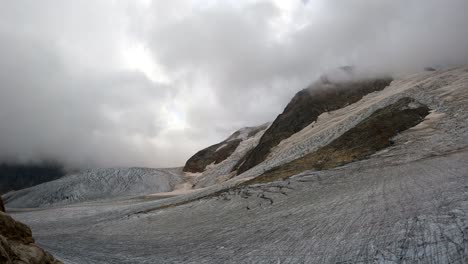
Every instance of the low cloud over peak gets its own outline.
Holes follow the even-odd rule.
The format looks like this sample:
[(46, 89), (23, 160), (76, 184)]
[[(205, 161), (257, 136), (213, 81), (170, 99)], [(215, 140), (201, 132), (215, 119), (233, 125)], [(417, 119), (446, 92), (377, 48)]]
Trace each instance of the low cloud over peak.
[(44, 1), (22, 0), (3, 2), (0, 14), (0, 161), (17, 162), (55, 160), (71, 167), (145, 166), (160, 167), (180, 165), (194, 152), (227, 136), (239, 127), (260, 124), (273, 119), (297, 91), (307, 86), (325, 71), (344, 65), (351, 65), (378, 73), (403, 74), (421, 70), (427, 66), (448, 66), (468, 63), (468, 19), (465, 13), (468, 3), (463, 0), (372, 1), (354, 0), (344, 2), (336, 0), (282, 1), (206, 1), (188, 0), (166, 1), (82, 1), (72, 4), (49, 0)]

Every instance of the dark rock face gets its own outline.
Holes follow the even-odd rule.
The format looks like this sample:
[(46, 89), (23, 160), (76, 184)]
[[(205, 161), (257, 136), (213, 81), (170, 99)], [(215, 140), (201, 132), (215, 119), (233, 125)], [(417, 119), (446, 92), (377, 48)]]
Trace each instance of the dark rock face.
[(5, 193), (12, 190), (18, 190), (30, 187), (49, 181), (55, 180), (65, 175), (65, 172), (61, 166), (53, 164), (27, 165), (20, 165), (0, 164), (0, 194)]
[(314, 169), (319, 170), (333, 168), (344, 164), (363, 159), (393, 144), (391, 138), (395, 136), (399, 133), (416, 125), (422, 121), (429, 113), (428, 107), (417, 102), (410, 98), (403, 98), (391, 105), (376, 111), (369, 117), (327, 145), (312, 153), (283, 165), (272, 169), (246, 183), (249, 184), (268, 182), (285, 179), (291, 176), (307, 170)]
[(7, 214), (2, 214), (0, 218), (0, 233), (3, 237), (7, 239), (17, 241), (26, 244), (34, 243), (34, 240), (32, 236), (32, 233), (29, 227), (21, 223), (16, 221)]
[[(31, 230), (28, 226), (15, 220), (11, 217), (3, 212), (0, 212), (0, 263), (10, 264), (17, 263), (46, 264), (52, 263), (55, 264), (62, 263), (59, 261), (55, 260), (53, 256), (43, 250), (35, 245)], [(1, 197), (0, 202), (1, 204)]]
[(239, 145), (243, 140), (249, 139), (255, 136), (262, 131), (264, 131), (269, 125), (269, 123), (266, 123), (259, 126), (253, 127), (246, 127), (239, 130), (235, 132), (225, 140), (219, 143), (206, 148), (198, 152), (187, 161), (184, 167), (183, 171), (196, 173), (205, 171), (206, 167), (211, 164), (217, 164), (225, 160), (232, 155)]
[(0, 212), (5, 212), (5, 209), (3, 201), (0, 195)]
[(230, 156), (235, 150), (238, 146), (242, 140), (240, 139), (235, 139), (231, 140), (227, 140), (222, 142), (211, 146), (202, 150), (198, 152), (187, 161), (183, 169), (184, 172), (190, 172), (195, 173), (204, 171), (206, 167), (214, 162), (214, 164), (218, 164)]
[(259, 144), (248, 154), (238, 168), (238, 175), (264, 161), (272, 148), (279, 144), (283, 140), (298, 132), (313, 122), (316, 121), (319, 115), (325, 112), (336, 110), (358, 101), (364, 96), (372, 92), (382, 90), (389, 85), (392, 79), (388, 78), (360, 80), (361, 81), (338, 82), (334, 83), (326, 78), (322, 78), (322, 80), (314, 85), (297, 93), (286, 107), (282, 114), (278, 116), (262, 137)]

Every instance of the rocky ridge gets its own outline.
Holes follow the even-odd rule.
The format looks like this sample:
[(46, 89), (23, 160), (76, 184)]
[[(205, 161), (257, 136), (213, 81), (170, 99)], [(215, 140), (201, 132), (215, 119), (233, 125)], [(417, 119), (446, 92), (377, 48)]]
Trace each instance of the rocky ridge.
[(322, 79), (309, 87), (297, 93), (279, 116), (273, 122), (261, 138), (257, 146), (246, 155), (238, 166), (236, 174), (240, 174), (263, 162), (267, 157), (272, 149), (276, 146), (283, 140), (300, 131), (310, 124), (316, 121), (319, 116), (323, 113), (333, 111), (354, 103), (360, 100), (364, 96), (372, 92), (379, 91), (390, 85), (392, 78), (382, 78), (355, 80), (339, 81), (332, 82), (328, 79)]
[[(184, 171), (197, 171), (193, 180), (193, 187), (198, 188), (210, 186), (223, 182), (230, 179), (235, 176), (235, 170), (237, 166), (249, 151), (251, 151), (258, 143), (261, 137), (269, 126), (270, 122), (256, 127), (246, 127), (239, 130), (223, 141), (198, 152), (188, 160), (184, 168)], [(200, 168), (203, 167), (203, 170), (193, 170), (193, 168)]]

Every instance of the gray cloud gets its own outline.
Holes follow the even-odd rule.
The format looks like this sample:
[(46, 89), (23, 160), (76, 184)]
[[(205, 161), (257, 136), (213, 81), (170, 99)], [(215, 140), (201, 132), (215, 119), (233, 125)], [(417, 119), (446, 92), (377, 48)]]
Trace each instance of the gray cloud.
[[(0, 21), (0, 51), (2, 59), (0, 63), (1, 96), (0, 101), (0, 122), (1, 126), (0, 147), (0, 160), (11, 162), (24, 162), (50, 160), (62, 162), (69, 166), (116, 166), (149, 165), (165, 156), (146, 142), (150, 139), (158, 136), (164, 125), (160, 114), (154, 106), (162, 103), (167, 97), (167, 87), (153, 82), (140, 72), (122, 69), (116, 66), (119, 59), (115, 52), (119, 47), (111, 42), (118, 42), (125, 30), (120, 27), (126, 17), (103, 26), (110, 17), (105, 17), (106, 6), (97, 11), (92, 11), (93, 6), (60, 6), (62, 2), (50, 1), (42, 5), (35, 1), (7, 2), (2, 8)], [(124, 13), (115, 11), (110, 16)], [(112, 25), (118, 28), (113, 32), (107, 30), (112, 30)]]
[[(418, 71), (425, 66), (458, 64), (467, 62), (468, 40), (467, 19), (465, 14), (468, 4), (464, 0), (442, 1), (341, 1), (316, 1), (303, 5), (299, 1), (287, 13), (273, 2), (255, 1), (238, 6), (222, 0), (202, 9), (193, 9), (165, 18), (162, 24), (155, 23), (149, 42), (156, 60), (178, 81), (194, 87), (203, 86), (210, 87), (209, 92), (213, 93), (222, 112), (216, 111), (200, 112), (196, 102), (191, 110), (190, 122), (200, 124), (209, 129), (210, 123), (220, 123), (227, 128), (229, 123), (239, 124), (244, 123), (252, 124), (267, 120), (280, 111), (295, 91), (306, 86), (322, 72), (343, 65), (356, 65), (363, 69), (394, 74)], [(164, 9), (157, 3), (155, 9)], [(197, 89), (193, 88), (190, 92), (197, 93)], [(189, 0), (185, 4), (190, 7)]]
[[(127, 164), (147, 158), (138, 152), (138, 148), (131, 138), (141, 136), (157, 136), (160, 124), (149, 105), (163, 98), (164, 90), (148, 80), (145, 76), (137, 72), (112, 72), (104, 74), (80, 73), (73, 73), (67, 70), (50, 48), (50, 44), (46, 46), (30, 39), (20, 38), (0, 38), (0, 50), (8, 50), (2, 57), (0, 76), (2, 87), (2, 94), (0, 106), (0, 122), (2, 126), (0, 160), (18, 159), (24, 161), (40, 159), (59, 160), (71, 165), (93, 165), (109, 163), (113, 165)], [(139, 155), (138, 159), (132, 159), (134, 155)]]
[[(208, 1), (186, 0), (162, 1), (73, 1), (2, 1), (0, 12), (0, 161), (22, 162), (48, 160), (57, 160), (71, 166), (180, 166), (195, 150), (220, 140), (242, 126), (259, 124), (274, 119), (296, 91), (303, 88), (324, 71), (343, 65), (354, 65), (365, 71), (398, 74), (418, 71), (427, 66), (444, 66), (468, 63), (468, 19), (465, 13), (468, 3), (463, 0), (368, 1), (364, 0), (340, 1), (336, 0), (282, 1)], [(131, 52), (136, 46), (138, 51), (144, 50), (143, 54)]]

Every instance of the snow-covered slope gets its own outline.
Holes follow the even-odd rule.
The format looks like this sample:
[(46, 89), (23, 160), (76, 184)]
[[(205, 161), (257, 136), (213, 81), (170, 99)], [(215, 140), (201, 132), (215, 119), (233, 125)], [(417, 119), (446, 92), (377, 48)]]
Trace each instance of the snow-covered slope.
[(137, 196), (162, 192), (167, 192), (173, 190), (176, 185), (182, 182), (181, 168), (171, 169), (129, 168), (124, 168), (118, 169), (113, 168), (109, 169), (90, 169), (68, 175), (60, 179), (18, 191), (8, 193), (4, 196), (5, 202), (8, 207), (22, 208), (29, 207), (38, 207), (54, 205), (61, 205), (80, 202)]

